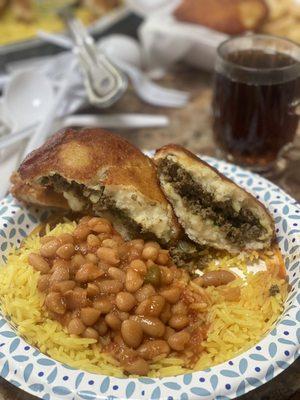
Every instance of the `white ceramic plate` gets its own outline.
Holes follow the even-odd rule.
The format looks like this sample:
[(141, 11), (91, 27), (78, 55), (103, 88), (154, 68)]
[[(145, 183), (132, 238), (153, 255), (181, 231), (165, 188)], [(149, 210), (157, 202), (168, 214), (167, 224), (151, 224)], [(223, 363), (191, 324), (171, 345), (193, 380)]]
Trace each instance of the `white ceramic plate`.
[[(278, 322), (271, 332), (251, 349), (239, 356), (204, 371), (161, 379), (144, 378), (132, 379), (124, 379), (92, 374), (66, 366), (48, 357), (24, 341), (14, 330), (4, 316), (0, 316), (0, 375), (18, 387), (45, 400), (98, 400), (102, 399), (177, 400), (207, 399), (224, 400), (237, 397), (265, 383), (285, 369), (299, 356), (300, 348), (300, 213), (299, 204), (272, 183), (256, 175), (235, 166), (210, 158), (202, 157), (207, 161), (237, 183), (251, 192), (265, 204), (274, 216), (278, 241), (285, 259), (291, 289), (285, 304), (285, 310)], [(33, 228), (48, 216), (48, 212), (42, 209), (23, 206), (9, 196), (0, 202), (0, 241), (1, 257), (4, 262), (10, 246), (16, 246), (31, 232)]]

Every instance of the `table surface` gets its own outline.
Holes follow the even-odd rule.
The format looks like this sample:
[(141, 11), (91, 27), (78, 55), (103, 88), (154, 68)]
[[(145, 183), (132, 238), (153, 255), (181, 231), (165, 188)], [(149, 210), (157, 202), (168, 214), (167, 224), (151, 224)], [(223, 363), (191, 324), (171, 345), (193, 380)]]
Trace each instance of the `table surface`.
[[(191, 93), (191, 100), (183, 109), (166, 109), (154, 107), (140, 101), (130, 87), (122, 99), (108, 111), (109, 113), (120, 112), (137, 112), (163, 114), (168, 115), (171, 123), (168, 127), (156, 129), (126, 130), (119, 131), (119, 133), (140, 148), (144, 150), (150, 150), (172, 142), (182, 145), (197, 153), (215, 156), (216, 149), (212, 137), (210, 112), (211, 94), (211, 75), (185, 66), (178, 66), (163, 79), (163, 83), (169, 87), (187, 90)], [(298, 359), (293, 365), (270, 382), (244, 396), (240, 397), (240, 400), (300, 400), (300, 360)], [(280, 174), (272, 179), (276, 184), (283, 187), (296, 199), (300, 202), (300, 174), (296, 172), (300, 170), (300, 158), (296, 151), (291, 157), (287, 169), (284, 174)], [(0, 378), (0, 400), (38, 400), (33, 396), (29, 395)], [(299, 131), (296, 140), (296, 146), (300, 146), (300, 136)], [(95, 113), (94, 109), (85, 111)]]

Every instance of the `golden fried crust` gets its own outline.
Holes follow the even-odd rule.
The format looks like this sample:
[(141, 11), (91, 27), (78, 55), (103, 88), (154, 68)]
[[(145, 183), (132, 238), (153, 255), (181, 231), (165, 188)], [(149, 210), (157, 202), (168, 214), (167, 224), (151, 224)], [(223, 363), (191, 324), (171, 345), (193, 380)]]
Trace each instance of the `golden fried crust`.
[(183, 153), (190, 158), (190, 163), (194, 165), (196, 161), (199, 165), (199, 167), (206, 167), (210, 169), (218, 175), (224, 182), (228, 182), (236, 187), (241, 191), (247, 194), (248, 197), (259, 207), (265, 212), (265, 216), (268, 220), (273, 231), (273, 237), (275, 237), (275, 232), (274, 221), (267, 208), (251, 194), (221, 173), (216, 169), (207, 163), (185, 148), (179, 145), (173, 144), (168, 144), (157, 150), (154, 157), (156, 164), (158, 164), (160, 159), (164, 158), (172, 154), (179, 155)]
[(11, 180), (12, 185), (10, 191), (17, 199), (26, 202), (24, 203), (35, 204), (43, 206), (53, 207), (65, 209), (69, 208), (66, 200), (61, 194), (54, 192), (51, 188), (47, 188), (35, 183), (26, 183), (20, 176), (18, 172), (14, 172), (12, 175)]
[(181, 21), (203, 25), (215, 30), (229, 34), (237, 34), (242, 33), (248, 30), (252, 30), (256, 31), (261, 26), (268, 16), (268, 7), (264, 0), (183, 0), (174, 13), (175, 17)]
[(133, 187), (147, 197), (152, 200), (168, 205), (157, 181), (156, 171), (153, 162), (138, 149), (122, 138), (101, 129), (72, 129), (68, 128), (60, 131), (49, 139), (43, 146), (29, 154), (22, 163), (19, 169), (20, 176), (27, 181), (36, 182), (43, 176), (48, 176), (55, 173), (60, 175), (66, 179), (75, 181), (90, 187), (98, 185), (117, 185)]

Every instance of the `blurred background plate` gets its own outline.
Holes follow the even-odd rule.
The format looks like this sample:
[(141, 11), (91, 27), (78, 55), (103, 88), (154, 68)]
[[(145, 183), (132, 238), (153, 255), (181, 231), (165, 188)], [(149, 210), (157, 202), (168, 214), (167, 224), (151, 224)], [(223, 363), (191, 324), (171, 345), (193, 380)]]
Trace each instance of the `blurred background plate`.
[[(89, 25), (88, 31), (97, 39), (111, 33), (125, 33), (130, 36), (135, 36), (137, 29), (141, 22), (141, 18), (136, 15), (132, 14), (126, 6), (121, 6), (110, 11)], [(5, 71), (5, 66), (10, 63), (21, 60), (38, 56), (44, 56), (56, 54), (63, 50), (59, 47), (51, 44), (47, 44), (39, 38), (34, 38), (26, 40), (14, 42), (0, 46), (0, 73)], [(1, 23), (1, 16), (0, 18), (0, 25)]]

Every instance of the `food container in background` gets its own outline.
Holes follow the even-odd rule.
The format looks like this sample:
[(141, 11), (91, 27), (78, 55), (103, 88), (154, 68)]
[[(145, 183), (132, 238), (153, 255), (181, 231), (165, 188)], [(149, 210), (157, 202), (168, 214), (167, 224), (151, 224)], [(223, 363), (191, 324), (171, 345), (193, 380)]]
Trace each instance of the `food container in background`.
[[(64, 5), (70, 1), (58, 0), (53, 1), (47, 0), (30, 0), (37, 4), (36, 8), (38, 15), (42, 15), (47, 14), (42, 22), (33, 24), (22, 22), (17, 23), (11, 13), (11, 9), (7, 8), (2, 13), (0, 8), (0, 72), (5, 71), (6, 65), (13, 62), (39, 56), (47, 56), (55, 54), (62, 50), (54, 45), (46, 43), (36, 36), (35, 32), (39, 30), (44, 30), (48, 32), (56, 32), (61, 30), (63, 26), (59, 20), (54, 14), (57, 4)], [(94, 13), (91, 19), (91, 12), (86, 9), (77, 10), (76, 15), (84, 21), (88, 28), (89, 32), (97, 38), (106, 34), (113, 29), (116, 31), (125, 32), (130, 35), (134, 35), (141, 19), (133, 15), (120, 0), (118, 5), (110, 8), (101, 15)], [(103, 0), (108, 4), (111, 0)], [(112, 4), (117, 4), (114, 0)]]
[[(215, 4), (227, 3), (231, 6), (231, 2), (227, 0), (215, 0), (209, 3), (202, 0), (197, 1), (190, 0), (194, 7), (201, 3), (204, 11), (207, 4), (207, 12), (204, 20), (208, 26), (201, 25), (200, 23), (182, 22), (189, 20), (202, 20), (201, 12), (195, 19), (193, 14), (183, 15), (181, 22), (174, 16), (174, 12), (181, 0), (155, 0), (156, 7), (149, 8), (149, 0), (127, 0), (128, 7), (146, 18), (140, 29), (140, 38), (145, 48), (145, 52), (151, 69), (161, 68), (165, 69), (175, 61), (182, 60), (196, 67), (212, 71), (218, 45), (233, 33), (252, 33), (251, 30), (247, 31), (247, 13), (244, 12), (244, 30), (242, 25), (235, 32), (230, 23), (236, 22), (234, 12), (231, 16), (223, 7), (218, 7), (218, 13), (224, 13), (224, 17), (220, 14), (215, 19), (216, 9)], [(256, 24), (254, 29), (258, 32), (281, 36), (300, 43), (300, 0), (256, 0), (263, 4), (267, 12), (262, 20)], [(224, 28), (222, 33), (217, 30), (220, 25)], [(245, 1), (245, 6), (253, 6)]]
[(173, 15), (160, 14), (156, 14), (146, 19), (139, 29), (139, 36), (144, 49), (147, 62), (150, 69), (166, 69), (175, 62), (182, 60), (196, 67), (207, 70), (213, 70), (216, 54), (216, 50), (219, 44), (228, 38), (228, 35), (209, 29), (203, 26), (180, 22), (175, 19)]

